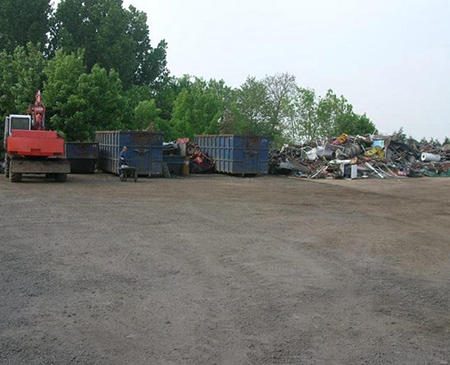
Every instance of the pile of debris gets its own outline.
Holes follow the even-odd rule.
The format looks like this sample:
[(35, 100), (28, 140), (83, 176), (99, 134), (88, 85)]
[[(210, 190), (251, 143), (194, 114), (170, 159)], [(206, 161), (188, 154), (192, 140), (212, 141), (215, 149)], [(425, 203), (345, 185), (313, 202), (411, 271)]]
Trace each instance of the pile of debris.
[(180, 155), (180, 148), (178, 142), (163, 142), (163, 155)]
[[(214, 159), (200, 149), (199, 145), (188, 138), (180, 138), (175, 142), (163, 142), (163, 162), (165, 162), (170, 173), (168, 176), (172, 174), (179, 174), (184, 175), (190, 173), (196, 173), (213, 172), (215, 169), (215, 163)], [(189, 170), (184, 171), (183, 165), (189, 160)]]
[(190, 164), (190, 173), (197, 173), (210, 172), (214, 171), (215, 167), (215, 162), (213, 158), (208, 155), (208, 153), (202, 152), (198, 144), (192, 141), (188, 141), (186, 144), (186, 154), (189, 158)]
[(379, 178), (384, 179), (388, 178), (434, 176), (450, 176), (450, 145), (422, 144), (413, 140), (405, 142), (394, 136), (376, 136), (372, 135), (358, 136), (350, 136), (343, 134), (337, 138), (333, 138), (317, 143), (311, 143), (298, 146), (284, 145), (281, 150), (274, 149), (270, 151), (269, 162), (269, 173), (291, 175), (313, 179), (318, 178)]

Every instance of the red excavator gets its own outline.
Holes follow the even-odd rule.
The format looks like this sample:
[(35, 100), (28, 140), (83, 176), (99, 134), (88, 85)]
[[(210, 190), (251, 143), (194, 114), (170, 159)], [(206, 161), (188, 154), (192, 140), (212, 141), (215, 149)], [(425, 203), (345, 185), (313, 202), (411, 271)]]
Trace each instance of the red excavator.
[(20, 182), (24, 174), (44, 174), (58, 182), (63, 182), (67, 180), (67, 175), (70, 171), (70, 166), (69, 162), (65, 157), (65, 144), (64, 139), (61, 135), (54, 131), (45, 131), (45, 107), (41, 101), (41, 94), (39, 90), (35, 97), (35, 104), (27, 111), (28, 115), (19, 115), (13, 114), (6, 117), (5, 122), (4, 142), (6, 151), (5, 158), (5, 172), (6, 176), (12, 182)]

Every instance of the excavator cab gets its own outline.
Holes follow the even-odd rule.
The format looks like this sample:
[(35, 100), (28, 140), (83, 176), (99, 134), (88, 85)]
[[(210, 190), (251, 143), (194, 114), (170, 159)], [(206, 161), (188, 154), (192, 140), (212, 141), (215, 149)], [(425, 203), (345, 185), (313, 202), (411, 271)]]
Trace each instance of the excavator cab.
[(31, 130), (32, 121), (30, 115), (16, 115), (14, 114), (7, 117), (6, 118), (5, 125), (5, 129), (8, 133), (9, 136), (10, 134), (12, 129), (29, 130)]
[(7, 138), (10, 136), (13, 129), (22, 130), (31, 130), (32, 126), (32, 122), (31, 117), (30, 115), (22, 115), (12, 114), (14, 115), (10, 115), (5, 118), (4, 133), (4, 144), (6, 147)]
[(14, 114), (6, 117), (5, 122), (5, 137), (11, 135), (11, 131), (14, 129), (23, 130), (31, 130), (32, 128), (32, 120), (30, 115), (20, 115)]

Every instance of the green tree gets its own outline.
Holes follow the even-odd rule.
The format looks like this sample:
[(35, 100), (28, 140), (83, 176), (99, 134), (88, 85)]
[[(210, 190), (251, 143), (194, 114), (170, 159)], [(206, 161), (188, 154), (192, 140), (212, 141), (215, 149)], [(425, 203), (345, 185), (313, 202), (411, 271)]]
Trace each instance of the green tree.
[(135, 109), (134, 114), (134, 129), (137, 130), (143, 130), (143, 129), (155, 132), (163, 132), (165, 140), (173, 140), (177, 138), (170, 122), (160, 117), (161, 111), (156, 105), (155, 99), (150, 99), (152, 100), (141, 101)]
[(284, 125), (291, 112), (290, 107), (292, 104), (293, 95), (297, 87), (295, 76), (285, 73), (280, 74), (276, 74), (272, 76), (266, 76), (263, 82), (266, 85), (268, 100), (266, 113), (269, 130), (268, 132), (274, 144), (279, 145), (283, 140), (282, 134)]
[(44, 75), (43, 71), (46, 65), (46, 61), (39, 47), (41, 46), (28, 43), (26, 47), (18, 46), (13, 53), (11, 60), (11, 68), (12, 76), (9, 80), (13, 83), (8, 87), (11, 99), (13, 103), (13, 113), (25, 113), (31, 104), (33, 104), (35, 96), (37, 90), (42, 90), (44, 81)]
[(65, 133), (67, 141), (88, 141), (93, 140), (95, 131), (102, 130), (107, 130), (128, 129), (132, 127), (130, 119), (128, 123), (124, 123), (125, 100), (123, 96), (122, 83), (116, 71), (108, 71), (95, 64), (90, 74), (83, 73), (77, 81), (77, 86), (75, 91), (69, 98), (60, 114), (56, 114), (52, 117), (50, 122), (53, 127)]
[[(131, 129), (139, 130), (150, 129), (156, 132), (163, 132), (165, 140), (170, 140), (176, 138), (173, 134), (173, 129), (170, 122), (171, 112), (164, 114), (162, 109), (158, 107), (157, 101), (155, 98), (156, 94), (160, 98), (162, 97), (161, 93), (155, 93), (150, 88), (143, 86), (134, 86), (125, 92), (126, 108), (126, 116), (131, 118), (133, 122)], [(164, 115), (170, 115), (167, 120)], [(172, 108), (170, 104), (170, 112)]]
[(151, 100), (147, 100), (139, 102), (134, 111), (133, 122), (133, 126), (132, 126), (134, 130), (142, 130), (147, 129), (157, 131), (161, 130), (155, 125), (157, 122), (159, 117), (160, 111), (156, 106), (155, 100)]
[(166, 67), (166, 44), (163, 40), (154, 50), (150, 44), (149, 34), (146, 14), (137, 10), (133, 6), (128, 10), (124, 9), (122, 0), (62, 0), (59, 4), (55, 14), (55, 26), (53, 43), (55, 48), (62, 47), (71, 52), (81, 48), (85, 50), (85, 63), (89, 72), (96, 63), (108, 70), (115, 69), (119, 74), (126, 89), (134, 85), (152, 85), (167, 72)]
[(270, 137), (273, 144), (280, 145), (283, 141), (283, 130), (291, 114), (292, 97), (296, 87), (294, 76), (285, 73), (272, 76), (266, 76), (263, 80), (258, 80), (254, 77), (248, 77), (244, 84), (235, 92), (235, 101), (231, 108), (227, 111), (225, 129), (239, 134), (256, 135), (262, 135)]
[(152, 48), (149, 36), (147, 13), (138, 10), (134, 7), (130, 6), (128, 12), (129, 24), (127, 34), (131, 37), (132, 50), (134, 57), (133, 76), (132, 83), (135, 85), (145, 85), (154, 87), (161, 86), (168, 74), (166, 57), (167, 49), (167, 44), (164, 40), (160, 41), (156, 48)]
[(5, 50), (0, 52), (0, 115), (5, 116), (10, 114), (16, 112), (15, 108), (14, 97), (12, 90), (13, 85), (15, 84), (17, 79), (15, 76), (13, 65), (13, 56)]
[(325, 129), (329, 134), (336, 136), (345, 133), (351, 135), (373, 134), (377, 132), (377, 128), (371, 120), (365, 114), (361, 115), (356, 114), (353, 110), (353, 107), (343, 96), (337, 97), (332, 90), (328, 90), (327, 94), (319, 102), (318, 112), (320, 120), (319, 123), (324, 126), (328, 125)]
[(42, 51), (47, 42), (47, 34), (49, 30), (49, 18), (52, 12), (51, 0), (0, 0), (0, 50), (6, 50), (11, 53), (19, 46), (25, 47), (29, 42), (40, 45), (40, 50)]
[(192, 138), (196, 134), (215, 134), (220, 132), (220, 121), (227, 104), (230, 100), (231, 90), (222, 80), (218, 81), (214, 80), (206, 81), (196, 77), (195, 80), (190, 86), (182, 90), (175, 100), (173, 112), (172, 123), (176, 134), (180, 137), (187, 136)]
[(43, 101), (47, 107), (47, 117), (50, 121), (52, 116), (57, 116), (53, 122), (59, 118), (63, 119), (70, 116), (71, 113), (67, 114), (68, 110), (67, 105), (69, 98), (76, 93), (78, 85), (78, 81), (81, 75), (85, 74), (85, 67), (83, 63), (84, 57), (83, 52), (79, 51), (74, 53), (66, 54), (62, 49), (57, 51), (55, 57), (49, 61), (44, 71), (46, 78), (44, 85)]
[(157, 107), (161, 110), (161, 118), (168, 121), (172, 120), (175, 102), (178, 96), (182, 91), (191, 87), (192, 85), (191, 78), (188, 74), (180, 78), (177, 78), (173, 76), (166, 75), (157, 89), (152, 88), (151, 91), (152, 98), (155, 99)]
[(318, 101), (314, 90), (312, 89), (301, 88), (297, 87), (293, 96), (289, 110), (288, 118), (286, 119), (285, 134), (289, 142), (296, 143), (303, 141), (312, 141), (324, 137), (324, 131), (320, 123), (320, 119), (318, 117)]
[(338, 135), (345, 133), (353, 135), (376, 133), (376, 127), (365, 114), (359, 115), (353, 111), (353, 107), (343, 96), (338, 97), (329, 89), (324, 97), (317, 97), (315, 91), (311, 89), (297, 88), (289, 106), (289, 115), (286, 120), (284, 134), (289, 141), (297, 143), (302, 142), (312, 141)]
[[(26, 47), (22, 46), (18, 46), (12, 53), (5, 50), (0, 52), (0, 116), (4, 117), (10, 114), (25, 114), (30, 105), (33, 103), (36, 91), (42, 89), (43, 81), (43, 72), (46, 62), (40, 49), (39, 45), (35, 45), (28, 43)], [(0, 132), (3, 133), (3, 123), (1, 123)]]
[(125, 101), (125, 107), (124, 114), (127, 119), (133, 119), (134, 112), (139, 103), (143, 101), (147, 101), (152, 99), (152, 95), (151, 91), (148, 87), (142, 86), (136, 86), (136, 85), (131, 88), (125, 91), (124, 95)]
[(242, 86), (234, 92), (234, 96), (230, 105), (225, 111), (221, 123), (221, 132), (238, 134), (253, 135), (264, 134), (264, 129), (266, 114), (265, 115), (267, 100), (267, 90), (265, 84), (253, 77), (248, 77)]

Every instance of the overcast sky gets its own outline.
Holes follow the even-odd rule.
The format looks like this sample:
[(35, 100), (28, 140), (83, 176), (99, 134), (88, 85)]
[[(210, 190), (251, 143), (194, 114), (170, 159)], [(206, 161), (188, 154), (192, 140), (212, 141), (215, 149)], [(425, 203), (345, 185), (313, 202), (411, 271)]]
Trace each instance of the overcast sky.
[(276, 0), (229, 0), (225, 1), (201, 0), (124, 0), (124, 6), (131, 4), (148, 15), (152, 46), (164, 38), (168, 43), (168, 68), (174, 76), (189, 74), (205, 78), (223, 79), (231, 87), (239, 87), (249, 75), (259, 78), (277, 73), (287, 72), (295, 76), (299, 86), (312, 88), (322, 96), (330, 87), (337, 95), (344, 95), (359, 113), (367, 113), (382, 133), (391, 133), (403, 126), (406, 133), (418, 139), (425, 137), (442, 139), (450, 133), (450, 0)]

